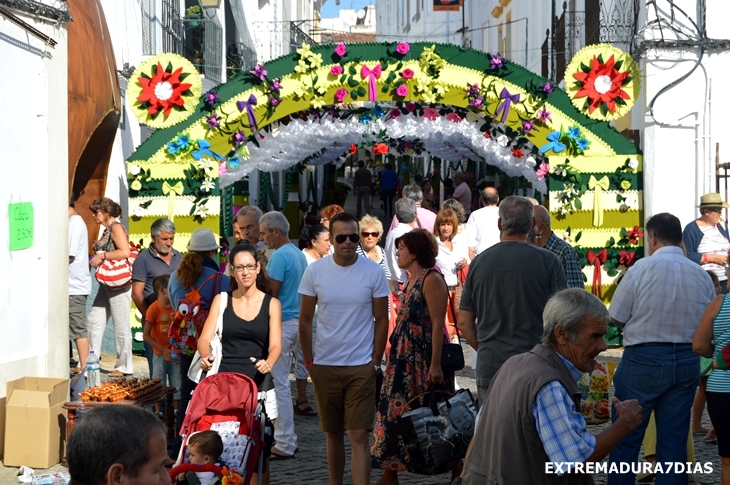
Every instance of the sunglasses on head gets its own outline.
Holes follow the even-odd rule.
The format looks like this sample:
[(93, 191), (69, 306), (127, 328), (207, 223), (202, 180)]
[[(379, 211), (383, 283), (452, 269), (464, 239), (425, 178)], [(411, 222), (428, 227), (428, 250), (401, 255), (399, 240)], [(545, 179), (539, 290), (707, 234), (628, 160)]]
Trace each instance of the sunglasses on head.
[(357, 233), (352, 233), (354, 234), (340, 234), (336, 236), (335, 237), (335, 241), (339, 244), (341, 244), (345, 242), (345, 240), (349, 238), (351, 242), (355, 243), (359, 243), (360, 237)]
[(378, 238), (380, 234), (379, 232), (366, 232), (364, 231), (360, 233), (363, 238), (365, 238), (371, 236), (375, 238)]

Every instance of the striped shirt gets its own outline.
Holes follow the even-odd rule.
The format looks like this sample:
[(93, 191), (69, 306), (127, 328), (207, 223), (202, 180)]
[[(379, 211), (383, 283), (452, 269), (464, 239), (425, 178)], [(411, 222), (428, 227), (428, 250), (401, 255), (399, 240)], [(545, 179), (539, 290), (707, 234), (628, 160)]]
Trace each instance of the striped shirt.
[(641, 259), (629, 269), (615, 291), (609, 310), (610, 315), (614, 321), (625, 324), (623, 332), (625, 346), (647, 343), (691, 343), (705, 309), (714, 297), (715, 293), (711, 278), (701, 267), (684, 256), (681, 248), (674, 246), (665, 246), (658, 249), (649, 257)]
[[(596, 438), (591, 434), (587, 432), (585, 420), (564, 387), (557, 381), (550, 381), (541, 387), (537, 394), (532, 407), (532, 414), (535, 421), (535, 427), (549, 459), (552, 463), (583, 463), (595, 450)], [(566, 366), (576, 382), (581, 378), (582, 372), (560, 354), (556, 352)], [(558, 476), (565, 473), (558, 472)]]
[[(713, 337), (715, 349), (722, 349), (730, 343), (730, 294), (725, 294), (721, 307), (713, 322)], [(727, 393), (730, 393), (730, 370), (713, 369), (709, 376), (707, 384), (707, 391)]]
[[(380, 261), (373, 261), (380, 265), (383, 269), (385, 273), (387, 280), (390, 280), (391, 275), (387, 265), (386, 260), (383, 249), (378, 246), (377, 249), (378, 253), (380, 256)], [(361, 256), (369, 259), (362, 246), (362, 244), (358, 244), (356, 250), (357, 254)]]

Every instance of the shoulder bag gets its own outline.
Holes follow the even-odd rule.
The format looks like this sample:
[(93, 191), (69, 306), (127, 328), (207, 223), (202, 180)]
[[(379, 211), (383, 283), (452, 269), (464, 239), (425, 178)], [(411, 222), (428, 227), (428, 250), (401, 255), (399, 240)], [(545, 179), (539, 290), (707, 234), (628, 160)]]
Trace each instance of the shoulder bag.
[[(446, 341), (445, 335), (442, 347), (441, 363), (440, 363), (442, 371), (446, 374), (452, 374), (457, 371), (463, 369), (465, 365), (463, 350), (460, 343), (450, 343)], [(422, 296), (421, 301), (421, 325), (423, 328), (423, 321), (425, 310), (424, 298)], [(431, 272), (430, 270), (423, 279), (425, 284), (425, 279)], [(457, 327), (457, 336), (459, 335), (458, 326)], [(428, 353), (431, 354), (430, 349), (428, 349)]]
[(211, 354), (215, 356), (211, 369), (206, 372), (202, 370), (201, 365), (202, 358), (201, 349), (198, 349), (194, 355), (188, 373), (188, 378), (193, 382), (198, 383), (208, 375), (212, 375), (217, 373), (219, 368), (222, 357), (222, 345), (221, 340), (223, 324), (223, 315), (227, 306), (228, 292), (220, 292), (219, 312), (216, 323), (216, 329), (210, 343), (210, 349), (202, 351), (205, 354)]
[[(139, 254), (136, 245), (129, 243), (130, 253), (128, 259), (118, 260), (105, 259), (96, 269), (95, 277), (100, 284), (112, 288), (118, 288), (129, 285), (131, 282), (133, 264)], [(105, 252), (113, 251), (116, 248), (113, 242), (112, 235), (112, 229), (115, 224), (120, 224), (114, 221), (109, 228), (109, 239), (104, 249)]]

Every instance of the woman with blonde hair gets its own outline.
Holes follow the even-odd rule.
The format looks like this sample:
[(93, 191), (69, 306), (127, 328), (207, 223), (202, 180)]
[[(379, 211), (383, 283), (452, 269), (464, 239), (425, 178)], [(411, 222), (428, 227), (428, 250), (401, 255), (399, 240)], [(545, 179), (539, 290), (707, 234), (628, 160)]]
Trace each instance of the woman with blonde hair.
[[(120, 377), (124, 375), (132, 375), (134, 371), (132, 357), (132, 339), (130, 323), (131, 293), (131, 280), (129, 285), (118, 287), (112, 287), (100, 284), (87, 320), (90, 344), (91, 349), (100, 355), (105, 326), (110, 316), (113, 322), (116, 353), (116, 360), (113, 371), (108, 375), (112, 377)], [(93, 201), (89, 207), (94, 216), (95, 221), (105, 227), (103, 234), (93, 245), (95, 255), (88, 263), (97, 269), (105, 260), (126, 260), (130, 255), (129, 239), (126, 230), (119, 220), (122, 216), (121, 206), (109, 198), (100, 198)]]
[(449, 294), (446, 316), (447, 328), (451, 342), (455, 344), (459, 342), (456, 330), (456, 326), (458, 311), (456, 300), (459, 283), (457, 272), (468, 265), (468, 247), (463, 238), (455, 238), (459, 223), (456, 213), (450, 209), (442, 209), (437, 215), (434, 230), (438, 246), (438, 254), (436, 258), (436, 264), (444, 277)]

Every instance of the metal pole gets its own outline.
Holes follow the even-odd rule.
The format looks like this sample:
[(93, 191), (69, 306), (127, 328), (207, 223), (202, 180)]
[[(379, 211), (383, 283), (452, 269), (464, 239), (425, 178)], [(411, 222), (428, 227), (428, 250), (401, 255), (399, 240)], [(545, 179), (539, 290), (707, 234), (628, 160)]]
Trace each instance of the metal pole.
[(461, 0), (462, 22), (462, 47), (466, 48), (467, 47), (466, 42), (466, 35), (465, 16), (466, 2), (465, 0)]
[(557, 24), (556, 13), (556, 7), (555, 0), (552, 0), (551, 11), (551, 23), (552, 27), (551, 32), (551, 53), (550, 57), (551, 63), (551, 79), (556, 80), (556, 37), (555, 32)]

